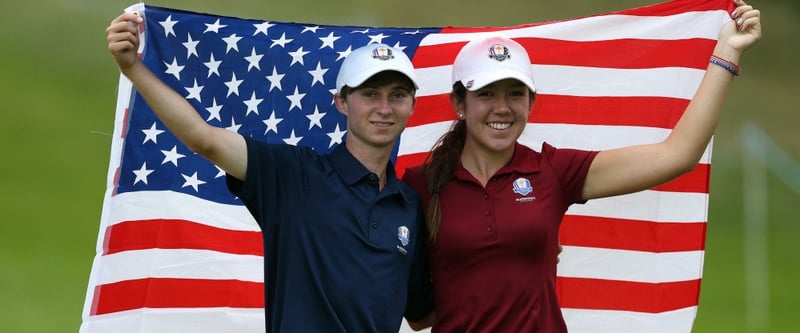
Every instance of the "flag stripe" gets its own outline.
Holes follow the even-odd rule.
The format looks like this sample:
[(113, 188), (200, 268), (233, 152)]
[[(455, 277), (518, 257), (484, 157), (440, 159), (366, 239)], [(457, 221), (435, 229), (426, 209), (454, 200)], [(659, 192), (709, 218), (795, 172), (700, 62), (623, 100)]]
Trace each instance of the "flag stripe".
[(81, 331), (119, 333), (183, 332), (200, 333), (216, 333), (225, 332), (248, 333), (265, 333), (264, 310), (261, 308), (238, 308), (224, 307), (208, 308), (150, 308), (131, 310), (114, 313), (93, 316), (91, 321), (84, 323)]
[[(538, 94), (553, 95), (598, 97), (659, 97), (685, 99), (692, 99), (705, 70), (682, 67), (665, 67), (638, 69), (625, 69), (590, 67), (534, 64), (532, 68)], [(416, 73), (422, 82), (417, 93), (418, 97), (447, 94), (452, 90), (451, 66), (441, 66), (416, 69)]]
[(192, 249), (204, 249), (235, 254), (263, 255), (263, 248), (261, 232), (232, 230), (213, 227), (185, 220), (165, 219), (153, 219), (122, 222), (109, 227), (107, 237), (110, 237), (104, 254), (111, 254), (119, 252), (152, 248), (169, 249), (187, 248)]
[(703, 251), (688, 251), (657, 253), (649, 252), (567, 245), (563, 247), (558, 268), (558, 276), (592, 279), (630, 281), (646, 283), (658, 283), (699, 279), (703, 276), (698, 265), (702, 263), (703, 257)]
[(215, 307), (226, 306), (242, 308), (264, 308), (264, 294), (263, 283), (246, 281), (163, 278), (144, 278), (146, 279), (128, 280), (115, 283), (99, 285), (95, 294), (101, 296), (92, 314), (103, 314), (142, 308), (205, 307)]
[(161, 278), (179, 278), (190, 279), (195, 278), (217, 280), (236, 280), (258, 282), (263, 282), (263, 257), (252, 255), (240, 255), (214, 251), (189, 249), (148, 249), (122, 252), (103, 256), (104, 265), (97, 270), (97, 281), (101, 284), (115, 283), (126, 280), (136, 280), (150, 277)]
[(663, 252), (704, 250), (704, 243), (706, 232), (706, 222), (671, 223), (667, 222), (657, 223), (648, 221), (608, 218), (594, 216), (566, 215), (562, 222), (559, 234), (562, 245), (573, 245), (603, 248), (612, 248), (663, 253)]
[[(617, 310), (656, 313), (691, 307), (697, 304), (699, 294), (700, 280), (668, 282), (654, 284), (613, 280), (584, 279), (564, 277), (559, 277), (557, 281), (560, 294), (559, 302), (563, 308), (595, 309), (606, 310)], [(599, 297), (585, 297), (590, 294)]]
[(621, 333), (639, 333), (643, 332), (658, 333), (691, 332), (693, 322), (697, 313), (697, 306), (658, 313), (650, 313), (612, 310), (564, 309), (562, 311), (570, 333), (596, 333), (600, 332)]

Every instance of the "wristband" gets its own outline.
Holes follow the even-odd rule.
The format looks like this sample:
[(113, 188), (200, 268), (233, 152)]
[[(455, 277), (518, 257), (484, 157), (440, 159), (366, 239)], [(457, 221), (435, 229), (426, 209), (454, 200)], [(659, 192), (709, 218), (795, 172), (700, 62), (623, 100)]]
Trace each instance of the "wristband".
[(711, 63), (721, 67), (725, 69), (731, 73), (736, 76), (738, 76), (740, 72), (740, 67), (732, 62), (728, 61), (716, 56), (712, 55), (709, 61)]

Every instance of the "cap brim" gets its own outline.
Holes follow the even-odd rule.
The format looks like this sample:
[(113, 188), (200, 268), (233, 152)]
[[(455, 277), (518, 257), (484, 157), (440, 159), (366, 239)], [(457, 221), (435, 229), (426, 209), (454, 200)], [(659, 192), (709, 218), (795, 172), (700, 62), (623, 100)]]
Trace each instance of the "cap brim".
[(492, 83), (505, 79), (514, 79), (519, 81), (526, 85), (531, 91), (535, 92), (536, 90), (534, 83), (528, 75), (519, 71), (511, 69), (496, 69), (488, 72), (477, 73), (464, 77), (461, 81), (467, 90), (474, 91), (482, 88)]

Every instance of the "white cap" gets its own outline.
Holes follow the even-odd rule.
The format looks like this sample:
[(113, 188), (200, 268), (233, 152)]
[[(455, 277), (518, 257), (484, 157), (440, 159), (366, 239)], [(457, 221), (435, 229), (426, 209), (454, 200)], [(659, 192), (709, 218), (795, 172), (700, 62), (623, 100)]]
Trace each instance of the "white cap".
[(418, 80), (413, 66), (407, 55), (402, 51), (384, 44), (370, 44), (352, 51), (344, 60), (338, 74), (336, 82), (336, 88), (339, 93), (344, 86), (354, 88), (359, 86), (371, 77), (380, 72), (387, 71), (397, 71), (407, 76), (413, 83), (416, 89), (419, 89)]
[(530, 58), (522, 45), (508, 38), (497, 36), (492, 36), (471, 41), (464, 45), (456, 57), (454, 62), (452, 76), (452, 83), (461, 82), (467, 90), (474, 91), (494, 82), (504, 79), (516, 79), (528, 86), (531, 91), (536, 91), (533, 79), (533, 75)]

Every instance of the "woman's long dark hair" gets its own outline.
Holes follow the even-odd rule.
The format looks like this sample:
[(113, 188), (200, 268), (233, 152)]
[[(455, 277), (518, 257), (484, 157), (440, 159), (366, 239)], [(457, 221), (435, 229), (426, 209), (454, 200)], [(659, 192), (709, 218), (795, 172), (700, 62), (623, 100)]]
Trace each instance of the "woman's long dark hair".
[[(428, 156), (424, 165), (424, 172), (427, 182), (428, 191), (431, 195), (428, 205), (426, 223), (429, 235), (429, 240), (432, 244), (435, 241), (441, 221), (440, 198), (440, 192), (451, 177), (458, 162), (465, 143), (466, 133), (466, 122), (462, 119), (457, 119), (450, 131), (449, 131), (439, 138), (434, 147), (435, 147)], [(458, 81), (453, 87), (450, 98), (462, 102), (466, 99), (466, 88)]]

